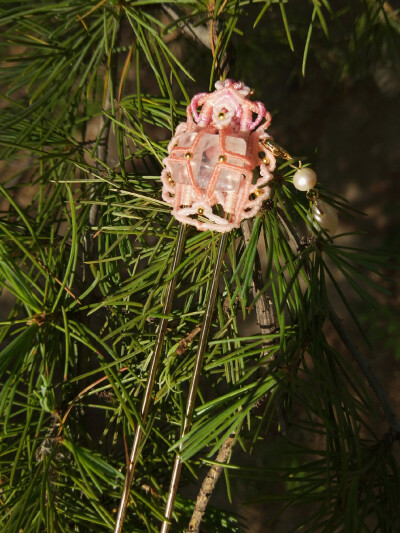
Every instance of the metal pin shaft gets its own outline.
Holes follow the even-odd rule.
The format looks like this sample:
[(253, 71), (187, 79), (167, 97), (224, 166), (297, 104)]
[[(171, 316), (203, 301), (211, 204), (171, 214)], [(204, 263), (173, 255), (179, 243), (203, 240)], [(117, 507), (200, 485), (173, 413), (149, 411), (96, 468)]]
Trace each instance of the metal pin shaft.
[[(218, 249), (216, 262), (214, 270), (214, 274), (208, 296), (207, 306), (205, 312), (204, 320), (200, 334), (199, 341), (194, 368), (190, 384), (186, 408), (185, 417), (181, 437), (182, 438), (189, 432), (192, 420), (199, 380), (201, 373), (202, 365), (212, 319), (215, 303), (219, 282), (219, 276), (223, 264), (223, 260), (228, 239), (228, 232), (222, 234)], [(161, 527), (160, 533), (168, 533), (170, 529), (172, 514), (175, 502), (182, 467), (182, 463), (179, 453), (175, 458), (164, 515), (164, 520)], [(181, 444), (179, 451), (183, 448)]]
[[(139, 456), (140, 446), (143, 435), (143, 428), (138, 424), (136, 431), (133, 445), (130, 456), (130, 460), (127, 469), (124, 486), (116, 519), (114, 533), (121, 533), (125, 517), (131, 485), (133, 481), (136, 463)], [(141, 420), (144, 427), (151, 403), (152, 395), (165, 334), (168, 323), (168, 318), (163, 318), (160, 322), (156, 341), (151, 362), (151, 366), (141, 406)], [(178, 234), (174, 258), (171, 268), (171, 272), (174, 272), (180, 264), (185, 242), (186, 230), (186, 225), (181, 225)], [(177, 278), (176, 274), (170, 281), (167, 288), (163, 310), (163, 315), (168, 315), (171, 311)]]

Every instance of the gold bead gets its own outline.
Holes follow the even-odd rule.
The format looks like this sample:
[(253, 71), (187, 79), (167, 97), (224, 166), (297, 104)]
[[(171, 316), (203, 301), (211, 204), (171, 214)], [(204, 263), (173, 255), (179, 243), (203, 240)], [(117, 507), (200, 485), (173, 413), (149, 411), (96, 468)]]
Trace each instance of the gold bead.
[(225, 114), (224, 112), (220, 112), (218, 115), (218, 119), (221, 120), (223, 120), (225, 118)]
[(203, 215), (204, 211), (205, 210), (201, 207), (200, 206), (197, 210), (197, 214), (202, 215)]
[(270, 161), (268, 157), (264, 157), (262, 161), (264, 165), (269, 165)]
[(170, 185), (173, 186), (175, 185), (175, 183), (171, 174), (172, 173), (168, 173), (167, 176), (167, 180)]
[(256, 189), (254, 192), (254, 195), (257, 197), (262, 196), (260, 195), (264, 192), (260, 189)]
[(189, 160), (193, 158), (193, 154), (190, 152), (186, 152), (184, 157)]
[(222, 154), (221, 154), (218, 159), (219, 162), (222, 163), (226, 161), (226, 157)]
[(255, 90), (252, 88), (249, 93), (250, 96), (253, 96), (255, 94)]

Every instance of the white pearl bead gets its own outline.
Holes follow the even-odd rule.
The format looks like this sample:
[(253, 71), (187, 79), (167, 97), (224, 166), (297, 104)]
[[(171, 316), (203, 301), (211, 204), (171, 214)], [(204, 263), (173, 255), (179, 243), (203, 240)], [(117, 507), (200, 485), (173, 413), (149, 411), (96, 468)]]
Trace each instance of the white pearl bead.
[(312, 208), (313, 219), (318, 223), (320, 227), (326, 231), (331, 235), (334, 235), (338, 227), (338, 223), (339, 223), (337, 211), (327, 203), (319, 199), (314, 201)]
[(314, 170), (308, 168), (303, 168), (296, 171), (293, 177), (293, 183), (296, 189), (303, 191), (307, 191), (311, 189), (316, 185), (317, 181), (317, 176)]

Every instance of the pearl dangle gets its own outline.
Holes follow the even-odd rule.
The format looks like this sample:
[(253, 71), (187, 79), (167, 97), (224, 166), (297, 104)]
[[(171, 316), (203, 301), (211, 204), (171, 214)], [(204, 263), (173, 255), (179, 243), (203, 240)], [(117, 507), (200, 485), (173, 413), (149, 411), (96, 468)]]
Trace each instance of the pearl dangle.
[[(318, 198), (318, 194), (314, 194), (312, 197), (312, 209), (311, 207), (312, 216), (311, 218), (315, 226), (319, 227), (327, 232), (331, 237), (336, 233), (339, 223), (337, 211), (331, 206), (329, 204)], [(313, 191), (314, 193), (317, 191)]]
[(314, 170), (308, 167), (304, 168), (301, 168), (294, 173), (293, 179), (293, 183), (296, 189), (306, 192), (307, 191), (314, 188), (317, 182), (317, 176)]
[(307, 198), (312, 201), (311, 215), (310, 219), (316, 227), (326, 231), (330, 236), (334, 235), (338, 227), (338, 218), (337, 211), (331, 206), (319, 198), (318, 190), (314, 189), (317, 182), (317, 176), (314, 170), (308, 167), (304, 168), (300, 167), (293, 176), (293, 184), (296, 189), (307, 193)]

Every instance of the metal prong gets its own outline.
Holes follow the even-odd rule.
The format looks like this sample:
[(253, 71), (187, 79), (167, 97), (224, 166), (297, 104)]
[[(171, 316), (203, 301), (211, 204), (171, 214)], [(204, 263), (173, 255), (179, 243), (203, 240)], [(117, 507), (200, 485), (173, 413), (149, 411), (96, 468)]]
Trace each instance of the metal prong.
[[(222, 234), (218, 249), (216, 263), (214, 269), (214, 274), (208, 295), (208, 299), (206, 308), (196, 356), (194, 368), (190, 384), (183, 427), (180, 438), (183, 438), (190, 430), (197, 392), (204, 354), (207, 344), (215, 303), (219, 281), (220, 272), (223, 264), (223, 260), (228, 239), (228, 232)], [(181, 456), (178, 453), (175, 458), (164, 515), (164, 520), (161, 527), (160, 533), (168, 533), (170, 529), (172, 515), (176, 497), (182, 466)], [(179, 451), (183, 448), (181, 444)]]
[(275, 157), (281, 158), (289, 161), (293, 158), (288, 152), (276, 143), (271, 140), (271, 139), (268, 138), (260, 140), (261, 144), (265, 146)]
[[(139, 455), (140, 446), (143, 435), (143, 431), (142, 427), (145, 424), (151, 403), (152, 395), (165, 334), (168, 323), (168, 318), (163, 318), (160, 322), (151, 362), (151, 366), (141, 407), (141, 416), (142, 426), (137, 426), (133, 445), (130, 456), (130, 460), (127, 469), (124, 486), (116, 519), (114, 533), (121, 533), (126, 512), (130, 490), (134, 476), (135, 468)], [(180, 263), (184, 247), (186, 232), (186, 225), (181, 225), (178, 234), (175, 253), (171, 268), (171, 272), (175, 272)], [(171, 311), (177, 278), (176, 274), (170, 281), (167, 288), (163, 310), (163, 315), (168, 315)]]

